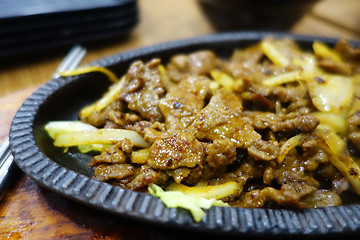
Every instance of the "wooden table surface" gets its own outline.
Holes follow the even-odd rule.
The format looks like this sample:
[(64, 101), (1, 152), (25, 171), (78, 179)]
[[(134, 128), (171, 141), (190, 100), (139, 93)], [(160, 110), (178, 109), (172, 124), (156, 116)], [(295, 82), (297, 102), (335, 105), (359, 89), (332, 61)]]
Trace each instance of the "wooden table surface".
[[(201, 236), (194, 233), (185, 232), (134, 222), (93, 209), (63, 198), (39, 186), (28, 177), (19, 172), (3, 200), (0, 204), (0, 239), (175, 239), (197, 237)], [(173, 40), (199, 36), (213, 33), (217, 31), (209, 22), (196, 1), (192, 0), (139, 0), (140, 22), (127, 37), (120, 37), (109, 42), (90, 46), (82, 63), (87, 63), (122, 51)], [(0, 142), (2, 142), (8, 134), (11, 121), (16, 111), (24, 100), (42, 84), (49, 80), (52, 74), (66, 53), (66, 49), (53, 55), (0, 65)], [(319, 35), (356, 40), (360, 40), (360, 0), (323, 0), (318, 3), (288, 31), (303, 34)]]

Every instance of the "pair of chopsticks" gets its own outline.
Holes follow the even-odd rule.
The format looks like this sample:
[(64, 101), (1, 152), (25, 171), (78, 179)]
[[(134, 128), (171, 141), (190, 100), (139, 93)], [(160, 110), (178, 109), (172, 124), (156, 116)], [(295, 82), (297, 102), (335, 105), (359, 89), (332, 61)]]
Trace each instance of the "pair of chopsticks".
[[(9, 145), (9, 138), (7, 137), (0, 147), (0, 202), (5, 194), (6, 189), (9, 185), (11, 178), (16, 169), (16, 166), (13, 160), (13, 157), (10, 150)], [(78, 66), (82, 60), (86, 53), (86, 49), (79, 45), (74, 45), (70, 50), (59, 65), (56, 70), (52, 77), (55, 78), (59, 77), (59, 73), (68, 70), (72, 70), (78, 67)]]

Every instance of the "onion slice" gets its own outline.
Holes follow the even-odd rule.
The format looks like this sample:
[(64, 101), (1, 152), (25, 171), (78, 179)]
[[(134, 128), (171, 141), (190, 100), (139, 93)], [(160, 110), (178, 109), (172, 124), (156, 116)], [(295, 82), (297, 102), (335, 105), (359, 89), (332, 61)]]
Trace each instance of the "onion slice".
[(106, 68), (99, 66), (84, 66), (86, 67), (81, 67), (73, 70), (69, 70), (65, 71), (59, 73), (60, 76), (66, 77), (83, 74), (91, 72), (101, 72), (105, 74), (109, 79), (111, 81), (115, 83), (118, 82), (119, 79), (118, 78), (113, 72)]
[(196, 187), (198, 186), (191, 187), (178, 183), (173, 183), (169, 185), (166, 189), (168, 191), (179, 191), (188, 196), (201, 197), (208, 199), (213, 199), (211, 198), (219, 199), (223, 198), (235, 193), (238, 188), (239, 188), (239, 184), (238, 183), (233, 181), (230, 181), (223, 184), (218, 185), (206, 186)]
[(83, 108), (80, 112), (80, 116), (85, 117), (89, 116), (92, 112), (101, 110), (108, 106), (109, 104), (117, 99), (120, 93), (125, 81), (124, 76), (121, 80), (111, 86), (108, 92), (105, 93), (102, 98), (99, 99), (99, 100), (92, 104)]
[(333, 112), (337, 113), (342, 112), (348, 108), (353, 99), (353, 83), (352, 78), (344, 76), (336, 75), (324, 74), (307, 81), (308, 85), (308, 90), (311, 98), (314, 105), (319, 111), (326, 112)]
[(277, 160), (278, 163), (281, 164), (286, 156), (290, 150), (297, 146), (300, 146), (303, 142), (303, 138), (304, 140), (305, 136), (304, 134), (300, 134), (291, 138), (284, 142), (280, 149), (280, 151)]
[(54, 142), (54, 145), (60, 147), (67, 147), (87, 144), (102, 143), (113, 143), (125, 138), (129, 140), (136, 146), (146, 148), (151, 145), (145, 141), (139, 134), (134, 131), (121, 129), (98, 129), (96, 130), (90, 130), (71, 132), (62, 134), (57, 137)]
[(356, 163), (351, 157), (344, 141), (333, 131), (324, 127), (318, 126), (318, 134), (325, 142), (328, 147), (333, 154), (330, 154), (329, 160), (338, 170), (349, 182), (357, 194), (360, 195), (360, 167)]

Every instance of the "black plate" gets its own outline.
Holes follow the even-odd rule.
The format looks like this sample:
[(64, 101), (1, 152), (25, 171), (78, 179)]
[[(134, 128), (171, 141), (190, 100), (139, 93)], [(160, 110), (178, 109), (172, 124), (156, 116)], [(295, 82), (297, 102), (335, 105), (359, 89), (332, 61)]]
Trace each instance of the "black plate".
[(87, 44), (97, 41), (104, 41), (123, 37), (135, 26), (138, 21), (138, 9), (136, 0), (106, 0), (102, 1), (92, 0), (70, 0), (58, 1), (34, 0), (19, 0), (15, 1), (0, 1), (0, 34), (2, 37), (0, 40), (0, 61), (5, 58), (7, 62), (25, 58), (32, 58), (39, 55), (48, 55), (47, 52), (53, 52), (70, 46), (76, 43)]
[[(37, 42), (46, 43), (47, 39), (64, 38), (71, 38), (75, 34), (83, 34), (87, 32), (95, 32), (103, 27), (105, 32), (107, 28), (112, 27), (121, 26), (128, 22), (133, 21), (138, 17), (137, 9), (134, 5), (132, 8), (128, 8), (122, 12), (118, 10), (107, 14), (98, 16), (98, 13), (92, 15), (88, 14), (87, 15), (77, 19), (74, 18), (73, 21), (61, 21), (57, 22), (53, 20), (44, 19), (44, 24), (38, 26), (34, 26), (34, 28), (29, 28), (9, 33), (1, 33), (1, 32), (7, 29), (1, 29), (0, 32), (3, 36), (0, 40), (0, 47), (15, 47), (25, 43)], [(33, 29), (37, 27), (39, 29)]]
[(106, 11), (111, 10), (118, 7), (125, 7), (130, 4), (133, 4), (137, 2), (136, 0), (104, 0), (100, 1), (96, 0), (65, 0), (59, 1), (37, 0), (19, 0), (15, 1), (0, 1), (0, 24), (4, 23), (9, 24), (17, 23), (20, 21), (31, 21), (39, 21), (38, 23), (52, 15), (55, 19), (56, 18), (65, 14), (75, 15), (84, 13), (89, 12)]
[[(78, 8), (77, 10), (71, 6), (71, 9), (60, 11), (58, 8), (56, 12), (53, 12), (45, 7), (42, 9), (46, 12), (30, 15), (16, 16), (16, 15), (11, 18), (5, 18), (0, 13), (0, 33), (4, 34), (31, 33), (35, 33), (38, 31), (46, 31), (46, 30), (59, 28), (63, 26), (91, 22), (105, 20), (110, 18), (114, 19), (122, 18), (134, 13), (134, 10), (137, 10), (137, 5), (135, 0), (127, 0), (120, 2), (114, 6), (91, 6), (87, 0), (80, 0), (83, 4), (83, 8)], [(99, 5), (107, 3), (97, 1)], [(88, 10), (87, 7), (91, 7)]]
[[(91, 22), (84, 24), (69, 26), (62, 26), (63, 31), (51, 31), (30, 35), (27, 37), (21, 38), (22, 33), (18, 33), (18, 35), (7, 36), (0, 40), (0, 59), (19, 58), (19, 55), (31, 55), (31, 53), (48, 50), (53, 50), (57, 48), (68, 46), (78, 43), (85, 45), (88, 43), (98, 40), (104, 40), (108, 38), (125, 36), (130, 30), (134, 28), (138, 21), (138, 16), (134, 15), (123, 19), (115, 19), (111, 20)], [(14, 43), (11, 39), (17, 39)]]
[[(93, 207), (100, 209), (125, 217), (161, 225), (207, 232), (212, 233), (229, 234), (239, 236), (277, 236), (312, 236), (360, 233), (360, 205), (356, 204), (318, 209), (293, 210), (279, 209), (255, 209), (214, 207), (209, 210), (201, 223), (195, 223), (188, 212), (184, 210), (165, 207), (159, 199), (150, 195), (131, 191), (92, 179), (93, 172), (87, 165), (92, 157), (72, 151), (64, 155), (60, 149), (53, 148), (51, 141), (43, 130), (44, 124), (51, 120), (75, 120), (80, 108), (99, 97), (109, 87), (109, 81), (102, 75), (95, 72), (74, 77), (53, 79), (41, 87), (25, 101), (17, 113), (12, 123), (10, 135), (10, 146), (16, 162), (25, 173), (41, 185), (68, 198)], [(295, 35), (283, 33), (251, 32), (239, 32), (237, 33), (225, 33), (166, 43), (126, 52), (97, 61), (93, 64), (108, 67), (120, 76), (125, 73), (130, 63), (137, 59), (147, 60), (153, 57), (159, 57), (166, 61), (172, 54), (188, 52), (200, 49), (213, 49), (219, 56), (228, 57), (235, 48), (243, 47), (256, 42), (270, 34), (276, 37), (290, 37), (297, 41), (303, 48), (310, 48), (313, 41), (317, 39), (333, 45), (337, 39), (319, 37)], [(360, 47), (360, 42), (351, 42), (355, 46)]]

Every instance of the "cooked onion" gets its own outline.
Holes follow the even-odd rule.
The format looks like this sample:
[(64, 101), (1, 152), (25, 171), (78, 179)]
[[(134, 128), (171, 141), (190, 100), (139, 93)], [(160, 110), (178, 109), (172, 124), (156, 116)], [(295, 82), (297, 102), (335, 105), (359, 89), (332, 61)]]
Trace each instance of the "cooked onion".
[(85, 117), (89, 116), (92, 112), (97, 111), (99, 111), (106, 107), (117, 98), (124, 83), (124, 78), (121, 79), (121, 80), (110, 87), (109, 91), (104, 94), (104, 96), (94, 103), (84, 108), (80, 111), (80, 115), (83, 117)]
[(145, 148), (150, 146), (139, 134), (134, 131), (121, 129), (99, 129), (95, 130), (90, 130), (71, 132), (62, 134), (57, 137), (54, 142), (54, 145), (60, 147), (67, 147), (86, 144), (101, 143), (113, 143), (125, 138), (129, 140), (136, 146)]
[(333, 112), (337, 113), (342, 112), (348, 108), (353, 98), (353, 85), (352, 78), (344, 76), (327, 74), (312, 78), (312, 81), (308, 81), (308, 88), (312, 101), (314, 105), (319, 111), (326, 112)]
[(173, 183), (169, 185), (166, 189), (168, 191), (179, 191), (189, 196), (202, 197), (208, 199), (213, 199), (211, 198), (220, 199), (226, 197), (232, 194), (239, 188), (239, 184), (233, 181), (230, 181), (223, 184), (217, 185), (207, 186), (195, 187), (197, 186), (191, 187), (189, 187), (185, 185), (178, 183)]

